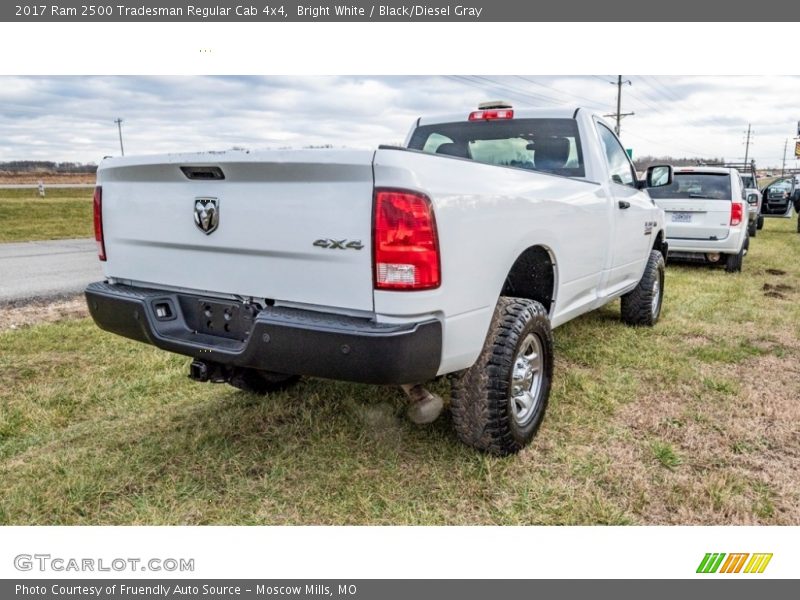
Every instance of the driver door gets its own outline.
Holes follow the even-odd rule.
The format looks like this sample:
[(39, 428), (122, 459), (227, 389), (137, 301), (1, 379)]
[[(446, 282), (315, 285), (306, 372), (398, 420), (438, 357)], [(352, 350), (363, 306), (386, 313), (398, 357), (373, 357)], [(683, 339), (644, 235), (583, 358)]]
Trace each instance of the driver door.
[(762, 199), (761, 214), (765, 216), (782, 217), (790, 217), (791, 213), (794, 188), (792, 179), (780, 179), (772, 183), (763, 190), (762, 195)]
[(603, 295), (608, 295), (637, 282), (640, 278), (649, 255), (648, 250), (653, 242), (645, 222), (652, 220), (653, 203), (649, 195), (638, 188), (638, 177), (634, 167), (627, 153), (614, 133), (598, 119), (596, 126), (606, 160), (609, 176), (606, 186), (612, 199), (613, 229), (611, 253), (612, 259)]

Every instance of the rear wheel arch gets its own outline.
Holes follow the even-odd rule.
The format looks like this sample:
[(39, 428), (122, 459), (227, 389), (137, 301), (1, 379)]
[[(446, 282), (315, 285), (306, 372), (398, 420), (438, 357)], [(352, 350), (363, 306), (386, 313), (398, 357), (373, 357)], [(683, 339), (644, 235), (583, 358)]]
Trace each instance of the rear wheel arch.
[(500, 295), (532, 300), (541, 304), (552, 315), (556, 297), (558, 278), (558, 272), (556, 259), (552, 249), (543, 245), (534, 245), (525, 249), (515, 260), (505, 277)]

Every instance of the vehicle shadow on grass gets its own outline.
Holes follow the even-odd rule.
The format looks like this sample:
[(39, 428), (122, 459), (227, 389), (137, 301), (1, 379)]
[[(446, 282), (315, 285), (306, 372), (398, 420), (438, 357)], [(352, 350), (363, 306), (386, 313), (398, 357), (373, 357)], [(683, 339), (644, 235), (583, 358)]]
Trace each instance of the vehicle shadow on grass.
[(446, 514), (424, 516), (426, 511), (414, 507), (424, 503), (433, 485), (455, 490), (462, 479), (470, 479), (486, 458), (459, 444), (445, 414), (433, 425), (421, 429), (405, 421), (402, 391), (398, 389), (355, 385), (308, 379), (290, 391), (264, 398), (219, 386), (197, 403), (182, 402), (151, 415), (129, 415), (124, 421), (106, 421), (89, 436), (81, 436), (20, 456), (14, 468), (27, 473), (1, 496), (0, 521), (7, 523), (70, 524), (157, 524), (376, 523), (448, 521)]

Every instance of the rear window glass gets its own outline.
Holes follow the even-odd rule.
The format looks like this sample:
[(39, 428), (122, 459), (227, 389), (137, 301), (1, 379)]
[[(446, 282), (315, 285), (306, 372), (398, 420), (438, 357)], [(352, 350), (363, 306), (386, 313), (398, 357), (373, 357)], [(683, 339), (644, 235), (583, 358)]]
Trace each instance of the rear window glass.
[(447, 123), (424, 126), (415, 129), (409, 144), (409, 148), (429, 153), (470, 159), (483, 163), (541, 171), (571, 177), (585, 177), (585, 172), (577, 122), (573, 119), (512, 119), (500, 121), (482, 121)]
[(651, 197), (657, 199), (685, 198), (715, 199), (732, 201), (730, 175), (725, 173), (678, 173), (674, 174), (673, 182), (669, 186), (655, 187), (648, 190)]

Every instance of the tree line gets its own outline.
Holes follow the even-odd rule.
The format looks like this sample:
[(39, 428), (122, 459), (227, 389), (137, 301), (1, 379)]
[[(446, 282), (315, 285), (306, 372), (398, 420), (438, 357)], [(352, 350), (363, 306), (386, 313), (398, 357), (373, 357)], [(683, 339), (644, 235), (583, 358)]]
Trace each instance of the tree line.
[(0, 171), (15, 173), (33, 173), (37, 172), (58, 174), (85, 173), (95, 173), (97, 170), (97, 165), (90, 163), (68, 162), (39, 161), (27, 160), (19, 160), (15, 161), (0, 162)]
[(648, 166), (655, 164), (667, 164), (675, 166), (691, 166), (700, 164), (704, 164), (708, 165), (725, 163), (725, 159), (722, 157), (707, 158), (689, 157), (683, 157), (679, 158), (670, 156), (657, 156), (645, 155), (634, 159), (634, 164), (637, 170), (641, 171), (645, 170)]

